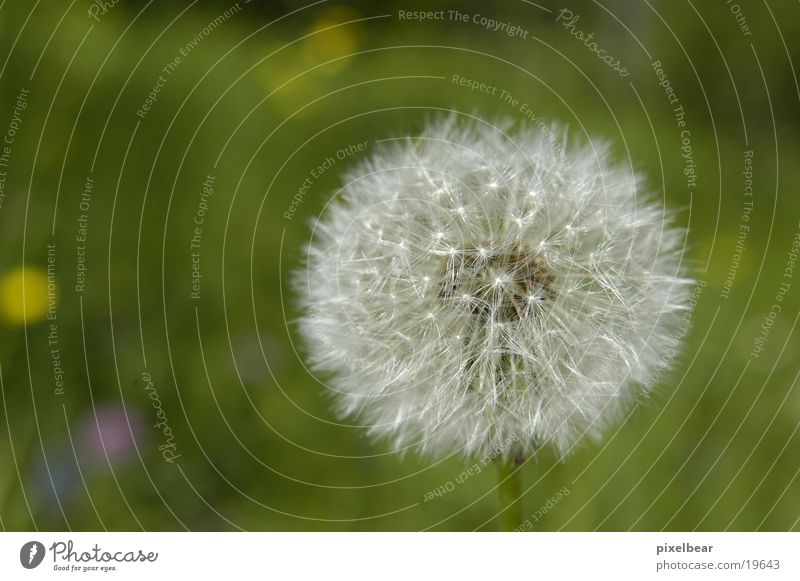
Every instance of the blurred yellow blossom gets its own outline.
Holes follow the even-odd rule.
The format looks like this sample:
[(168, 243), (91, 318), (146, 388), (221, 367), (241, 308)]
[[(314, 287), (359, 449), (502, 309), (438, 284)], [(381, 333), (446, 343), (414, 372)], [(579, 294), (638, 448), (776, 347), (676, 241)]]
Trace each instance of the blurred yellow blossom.
[[(306, 30), (306, 34), (311, 34), (306, 39), (303, 46), (307, 59), (313, 66), (337, 58), (352, 54), (357, 50), (360, 44), (361, 28), (358, 23), (343, 24), (357, 19), (359, 14), (351, 8), (343, 6), (335, 6), (323, 12), (319, 18)], [(342, 59), (322, 67), (321, 72), (328, 74), (333, 74), (345, 67), (350, 59)]]
[(0, 316), (6, 322), (14, 325), (29, 324), (41, 321), (45, 318), (48, 308), (48, 281), (46, 272), (40, 267), (25, 266), (27, 267), (17, 267), (5, 273), (0, 279)]
[(351, 23), (360, 16), (354, 9), (342, 6), (335, 6), (324, 11), (302, 34), (300, 42), (287, 44), (271, 43), (265, 46), (264, 53), (271, 56), (263, 61), (263, 71), (260, 76), (261, 83), (271, 94), (268, 105), (285, 115), (303, 115), (307, 110), (302, 108), (329, 89), (322, 78), (338, 73), (348, 65), (351, 59), (334, 60), (354, 53), (361, 44), (362, 28), (358, 23)]
[(310, 74), (304, 74), (305, 69), (295, 58), (291, 52), (279, 59), (273, 56), (267, 64), (267, 70), (261, 79), (264, 86), (271, 96), (267, 104), (280, 111), (283, 115), (298, 114), (302, 113), (301, 108), (316, 96), (315, 85)]

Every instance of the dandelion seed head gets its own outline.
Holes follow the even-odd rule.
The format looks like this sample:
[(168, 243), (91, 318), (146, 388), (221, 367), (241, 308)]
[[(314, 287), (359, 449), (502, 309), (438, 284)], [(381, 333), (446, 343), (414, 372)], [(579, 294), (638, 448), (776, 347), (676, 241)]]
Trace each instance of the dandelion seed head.
[(626, 163), (614, 162), (605, 144), (556, 144), (551, 137), (565, 131), (475, 123), (464, 125), (449, 119), (432, 124), (422, 135), (385, 148), (347, 174), (342, 195), (316, 223), (306, 266), (296, 277), (306, 311), (300, 322), (314, 370), (328, 374), (340, 412), (367, 420), (372, 434), (388, 438), (396, 449), (414, 447), (437, 458), (454, 452), (472, 456), (501, 452), (527, 455), (546, 444), (565, 454), (583, 435), (596, 439), (620, 417), (637, 391), (663, 364), (662, 352), (674, 343), (674, 332), (688, 298), (690, 281), (683, 276), (681, 264), (684, 230), (673, 226), (662, 205), (640, 190), (643, 182)]

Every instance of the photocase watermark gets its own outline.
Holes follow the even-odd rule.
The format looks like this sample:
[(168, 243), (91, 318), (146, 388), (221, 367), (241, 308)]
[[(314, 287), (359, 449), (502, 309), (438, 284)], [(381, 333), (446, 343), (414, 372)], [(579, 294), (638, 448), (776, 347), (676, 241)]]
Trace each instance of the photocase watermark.
[(750, 230), (750, 221), (754, 206), (753, 176), (752, 172), (754, 151), (747, 149), (744, 153), (743, 169), (742, 174), (744, 178), (743, 199), (739, 224), (737, 230), (737, 237), (733, 255), (730, 260), (720, 297), (726, 299), (728, 298), (738, 272)]
[(121, 1), (119, 0), (94, 0), (90, 5), (87, 11), (88, 16), (99, 23), (101, 18), (99, 17), (108, 14), (111, 9)]
[(33, 569), (39, 566), (47, 553), (43, 544), (37, 541), (30, 541), (23, 545), (20, 551), (20, 564), (26, 569)]
[(660, 60), (655, 60), (651, 63), (651, 67), (664, 91), (669, 103), (672, 108), (672, 112), (676, 125), (679, 130), (681, 156), (684, 164), (683, 173), (686, 179), (686, 186), (688, 190), (696, 189), (698, 176), (693, 154), (692, 137), (691, 132), (687, 126), (686, 117), (686, 113), (682, 105)]
[(451, 80), (452, 84), (467, 88), (471, 91), (476, 91), (484, 93), (491, 96), (497, 96), (499, 89), (498, 87), (481, 81), (464, 77), (458, 74), (453, 74)]
[(581, 30), (577, 29), (576, 24), (580, 21), (580, 16), (566, 8), (562, 8), (558, 13), (556, 17), (556, 22), (561, 24), (572, 36), (583, 43), (585, 47), (614, 71), (618, 73), (621, 77), (626, 77), (630, 74), (627, 68), (623, 65), (619, 59), (607, 53), (605, 49), (599, 46), (598, 42), (594, 38), (594, 33), (585, 33)]
[(247, 4), (251, 0), (246, 0), (242, 3), (237, 2), (204, 26), (201, 30), (194, 35), (191, 40), (181, 47), (173, 59), (165, 64), (142, 105), (137, 110), (136, 114), (141, 119), (145, 119), (148, 113), (158, 100), (160, 92), (166, 85), (170, 77), (175, 73), (186, 57), (194, 50), (222, 24), (242, 9), (241, 4)]
[(77, 230), (75, 238), (76, 246), (76, 251), (75, 292), (80, 294), (85, 293), (87, 265), (86, 261), (87, 257), (88, 225), (89, 216), (94, 186), (94, 182), (92, 176), (87, 176), (79, 201), (79, 215), (77, 221)]
[(6, 188), (7, 172), (11, 159), (13, 146), (18, 132), (21, 127), (23, 119), (23, 114), (28, 106), (29, 89), (22, 87), (17, 95), (14, 107), (12, 111), (12, 116), (0, 147), (0, 211), (2, 211), (4, 201), (6, 197)]
[(137, 111), (137, 116), (143, 120), (158, 100), (158, 97), (168, 80), (177, 69), (182, 62), (182, 58), (176, 55), (173, 60), (164, 65), (158, 77), (143, 103)]
[(24, 544), (20, 550), (20, 564), (26, 569), (34, 569), (41, 565), (49, 552), (52, 558), (52, 570), (62, 572), (109, 572), (118, 571), (118, 564), (151, 563), (157, 562), (160, 553), (141, 549), (129, 550), (106, 550), (97, 543), (85, 550), (77, 549), (73, 540), (53, 542), (47, 550), (44, 544), (38, 541), (31, 541)]
[(527, 519), (518, 527), (513, 532), (522, 532), (532, 530), (533, 526), (537, 522), (546, 514), (551, 510), (563, 499), (571, 493), (568, 487), (564, 486), (553, 495)]
[(782, 311), (785, 298), (791, 288), (796, 267), (800, 256), (800, 223), (798, 223), (797, 229), (792, 239), (790, 247), (787, 253), (787, 259), (783, 269), (781, 281), (774, 296), (773, 303), (768, 312), (762, 319), (760, 332), (753, 342), (752, 348), (749, 357), (752, 359), (758, 359), (763, 351), (776, 320)]
[(553, 146), (562, 161), (565, 157), (564, 147), (553, 127), (544, 117), (536, 113), (528, 103), (518, 98), (507, 89), (473, 78), (466, 77), (458, 73), (453, 73), (449, 81), (454, 85), (465, 88), (471, 91), (483, 93), (497, 98), (505, 105), (512, 107), (525, 119), (537, 127)]
[(157, 423), (152, 426), (161, 432), (163, 439), (163, 443), (157, 447), (161, 453), (164, 460), (171, 464), (176, 460), (182, 456), (177, 451), (174, 433), (169, 423), (157, 390), (151, 376), (148, 372), (142, 372), (141, 376), (147, 396), (151, 399), (153, 409), (156, 411)]
[(426, 11), (418, 11), (402, 10), (398, 10), (398, 20), (405, 21), (414, 21), (418, 22), (433, 21), (441, 21), (446, 19), (446, 10)]
[(200, 255), (203, 231), (205, 224), (206, 216), (209, 210), (209, 203), (214, 194), (214, 188), (215, 176), (208, 174), (202, 184), (200, 196), (193, 219), (193, 228), (189, 246), (190, 250), (192, 267), (190, 299), (200, 299), (201, 281), (203, 276), (201, 270), (201, 253)]
[(492, 32), (500, 32), (510, 37), (515, 37), (527, 40), (529, 35), (529, 31), (521, 27), (510, 22), (497, 20), (477, 13), (472, 14), (460, 12), (456, 10), (448, 10), (448, 16), (451, 21), (467, 23), (472, 23)]
[(437, 10), (433, 11), (415, 10), (398, 10), (398, 20), (403, 21), (423, 22), (428, 21), (446, 21), (473, 24), (492, 32), (499, 32), (508, 36), (528, 40), (529, 31), (508, 21), (497, 20), (478, 13), (466, 13), (455, 10)]
[(359, 143), (347, 145), (347, 146), (337, 150), (333, 156), (329, 156), (316, 167), (310, 170), (306, 177), (297, 190), (283, 216), (284, 219), (291, 221), (300, 205), (302, 204), (307, 194), (317, 180), (337, 163), (359, 153), (366, 151), (369, 141), (365, 141)]
[(730, 0), (724, 0), (734, 18), (743, 36), (752, 36), (747, 20), (742, 10), (740, 5)]
[[(100, 572), (113, 572), (121, 569), (120, 564), (144, 564), (157, 562), (160, 553), (141, 549), (129, 550), (106, 550), (97, 543), (86, 549), (77, 549), (73, 541), (69, 540), (65, 542), (58, 541), (51, 544), (48, 550), (52, 558), (52, 567), (54, 571), (75, 573)], [(21, 550), (20, 559), (23, 567), (31, 569), (41, 564), (47, 552), (43, 544), (35, 541), (24, 544)], [(28, 559), (30, 564), (25, 565)]]
[(46, 317), (48, 324), (48, 334), (47, 338), (54, 384), (54, 394), (58, 396), (64, 395), (64, 372), (62, 367), (59, 328), (57, 318), (56, 271), (56, 246), (53, 242), (47, 245), (47, 299), (48, 303)]
[(456, 486), (464, 484), (467, 480), (480, 473), (492, 462), (502, 457), (512, 446), (518, 437), (512, 437), (503, 441), (492, 449), (490, 453), (471, 465), (454, 478), (439, 486), (426, 492), (423, 498), (423, 502), (427, 502), (436, 498), (440, 498), (455, 490)]

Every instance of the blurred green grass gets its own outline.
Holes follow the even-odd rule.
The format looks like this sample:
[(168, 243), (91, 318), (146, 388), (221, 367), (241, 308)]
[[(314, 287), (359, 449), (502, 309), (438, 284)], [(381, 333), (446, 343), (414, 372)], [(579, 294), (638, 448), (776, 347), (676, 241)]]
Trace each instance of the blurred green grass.
[[(535, 523), (534, 529), (787, 529), (798, 526), (797, 339), (792, 334), (799, 309), (796, 289), (788, 295), (763, 357), (749, 362), (748, 355), (781, 279), (800, 208), (793, 186), (798, 182), (797, 83), (772, 19), (763, 9), (752, 9), (753, 47), (741, 36), (729, 13), (715, 6), (695, 6), (708, 28), (682, 4), (657, 6), (666, 25), (644, 5), (624, 14), (654, 58), (662, 61), (688, 115), (700, 184), (692, 195), (687, 191), (674, 118), (645, 55), (609, 15), (592, 3), (574, 3), (584, 26), (630, 63), (631, 81), (618, 79), (548, 15), (522, 3), (504, 2), (493, 9), (473, 3), (441, 3), (522, 23), (537, 39), (525, 43), (473, 27), (401, 24), (395, 17), (366, 20), (319, 32), (335, 23), (397, 12), (400, 3), (314, 6), (264, 28), (278, 13), (246, 7), (203, 39), (168, 79), (144, 120), (136, 116), (164, 67), (228, 5), (166, 3), (138, 14), (135, 4), (119, 4), (96, 24), (81, 11), (50, 3), (32, 6), (10, 1), (0, 11), (0, 60), (9, 55), (0, 79), (1, 131), (23, 86), (31, 94), (14, 147), (0, 219), (0, 277), (21, 264), (46, 269), (46, 244), (57, 245), (58, 324), (66, 384), (64, 396), (54, 395), (46, 321), (0, 326), (3, 414), (0, 418), (0, 518), (3, 529), (107, 529), (410, 530), (492, 530), (496, 510), (492, 470), (484, 470), (441, 497), (424, 503), (424, 494), (453, 480), (469, 464), (455, 458), (433, 465), (411, 453), (401, 458), (333, 416), (322, 385), (305, 370), (291, 321), (299, 312), (285, 281), (300, 261), (310, 219), (321, 211), (352, 157), (317, 179), (290, 222), (282, 216), (309, 171), (341, 147), (414, 133), (437, 108), (491, 117), (515, 116), (515, 110), (494, 97), (451, 84), (453, 73), (502, 87), (543, 115), (612, 142), (615, 152), (650, 175), (652, 188), (690, 225), (689, 254), (697, 277), (705, 282), (684, 353), (659, 387), (602, 446), (585, 445), (564, 463), (543, 450), (536, 466), (525, 466), (524, 514), (532, 514), (565, 485), (571, 493)], [(138, 447), (107, 462), (93, 444), (93, 405), (127, 409)], [(743, 198), (743, 150), (755, 151), (756, 209), (730, 298), (719, 298), (735, 246)], [(190, 299), (192, 266), (189, 244), (203, 180), (214, 174), (214, 192), (202, 235), (202, 299)], [(141, 380), (145, 359), (182, 455), (178, 465), (162, 461), (153, 411)], [(74, 292), (79, 202), (88, 175), (94, 180), (88, 223), (86, 292)], [(771, 7), (790, 46), (798, 33), (797, 9), (777, 4)]]

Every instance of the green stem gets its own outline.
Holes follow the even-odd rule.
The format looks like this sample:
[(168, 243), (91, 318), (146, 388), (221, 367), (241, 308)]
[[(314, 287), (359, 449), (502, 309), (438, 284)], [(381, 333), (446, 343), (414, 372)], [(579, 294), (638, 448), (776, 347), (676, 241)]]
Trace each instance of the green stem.
[(513, 531), (521, 525), (522, 519), (520, 465), (499, 459), (495, 463), (498, 480), (498, 498), (500, 506), (499, 527), (500, 531)]

